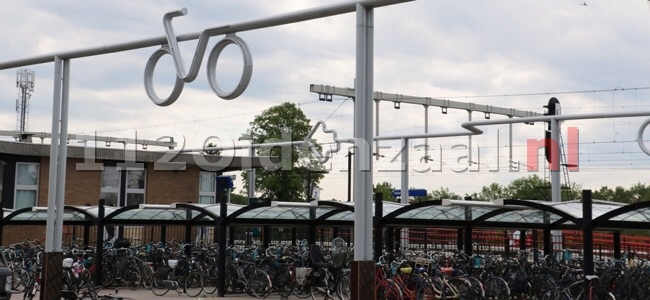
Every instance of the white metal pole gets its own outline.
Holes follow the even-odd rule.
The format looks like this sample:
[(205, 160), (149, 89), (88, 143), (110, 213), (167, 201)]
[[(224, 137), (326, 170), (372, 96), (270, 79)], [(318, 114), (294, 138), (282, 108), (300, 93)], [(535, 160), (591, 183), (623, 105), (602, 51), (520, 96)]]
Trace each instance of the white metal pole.
[(58, 167), (59, 137), (60, 127), (59, 125), (61, 113), (61, 100), (62, 61), (59, 57), (55, 57), (54, 62), (54, 81), (52, 125), (50, 155), (49, 175), (48, 196), (48, 211), (46, 223), (46, 239), (45, 252), (54, 252), (55, 248), (55, 226), (56, 216), (55, 212), (56, 208)]
[[(509, 139), (508, 143), (509, 153), (509, 161), (508, 159), (509, 170), (510, 172), (514, 171), (513, 168), (513, 149), (512, 144), (513, 140), (512, 123), (509, 124)], [(517, 165), (517, 172), (519, 169), (519, 165)], [(511, 118), (514, 116), (509, 116), (507, 117)]]
[[(468, 135), (468, 167), (471, 168), (473, 163), (472, 158), (472, 135)], [(472, 120), (472, 111), (470, 110), (468, 110), (468, 121), (471, 122)]]
[[(560, 168), (559, 134), (560, 126), (560, 121), (555, 119), (550, 119), (551, 129), (551, 141), (550, 145), (551, 149), (547, 149), (551, 152), (551, 160), (550, 162), (551, 166), (550, 170), (551, 180), (551, 191), (552, 193), (551, 198), (553, 203), (562, 202), (561, 195)], [(552, 248), (556, 251), (562, 250), (562, 235), (560, 230), (551, 230), (552, 244)]]
[[(424, 119), (425, 117), (424, 124), (424, 133), (427, 134), (428, 134), (428, 109), (429, 105), (423, 105), (424, 107)], [(429, 147), (428, 142), (428, 138), (425, 138), (424, 155), (426, 158), (424, 161), (425, 164), (428, 163), (429, 159), (428, 153)]]
[(251, 161), (251, 167), (248, 171), (248, 195), (249, 199), (254, 198), (255, 196), (255, 169), (252, 165), (252, 162), (255, 155), (255, 150), (252, 146), (249, 149), (249, 154)]
[[(380, 100), (375, 100), (375, 136), (379, 136), (379, 108)], [(377, 160), (379, 160), (380, 154), (379, 141), (375, 141), (375, 148), (373, 153), (376, 153), (375, 158)]]
[(65, 194), (66, 167), (67, 163), (67, 143), (68, 121), (69, 96), (70, 74), (70, 59), (63, 59), (63, 66), (62, 91), (60, 116), (61, 115), (59, 143), (58, 160), (58, 169), (56, 193), (56, 219), (55, 224), (54, 247), (54, 252), (61, 252), (63, 236), (62, 234), (63, 228), (64, 202)]
[[(409, 139), (403, 137), (401, 145), (402, 156), (401, 177), (401, 188), (400, 202), (404, 204), (409, 204)], [(409, 246), (409, 231), (406, 227), (401, 230), (401, 239), (400, 244), (403, 249), (407, 249)]]
[(551, 177), (552, 202), (561, 202), (561, 193), (560, 170), (560, 162), (559, 139), (560, 121), (555, 119), (551, 119), (551, 141), (550, 145), (551, 149), (549, 149), (551, 154), (551, 169), (550, 167)]
[(409, 166), (409, 153), (408, 149), (409, 145), (409, 139), (404, 138), (402, 139), (401, 148), (402, 153), (401, 158), (402, 162), (401, 165), (402, 170), (401, 171), (401, 180), (400, 184), (401, 194), (401, 200), (400, 202), (404, 204), (408, 204), (408, 198), (409, 180), (408, 176), (409, 176), (408, 170)]
[(356, 5), (356, 78), (354, 114), (355, 118), (355, 152), (357, 156), (354, 160), (354, 185), (353, 185), (355, 204), (354, 243), (354, 260), (361, 261), (372, 260), (372, 183), (372, 138), (372, 127), (373, 119), (372, 112), (373, 100), (371, 96), (373, 90), (372, 71), (373, 58), (372, 45), (372, 9), (367, 9), (360, 4)]

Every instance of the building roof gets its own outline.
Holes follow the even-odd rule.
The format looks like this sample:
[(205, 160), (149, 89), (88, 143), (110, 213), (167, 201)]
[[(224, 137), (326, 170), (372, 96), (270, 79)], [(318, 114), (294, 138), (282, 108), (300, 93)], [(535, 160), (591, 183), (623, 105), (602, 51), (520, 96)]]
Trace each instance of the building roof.
[[(260, 157), (240, 156), (224, 156), (204, 154), (182, 153), (173, 149), (165, 151), (139, 150), (111, 148), (102, 148), (71, 146), (67, 146), (67, 157), (72, 158), (79, 158), (90, 159), (91, 163), (94, 155), (94, 160), (128, 161), (157, 163), (172, 169), (176, 169), (183, 165), (196, 165), (207, 171), (222, 172), (236, 171), (245, 169), (262, 167)], [(0, 141), (0, 153), (16, 155), (45, 157), (49, 157), (50, 153), (50, 145), (33, 143), (4, 141)], [(277, 162), (277, 158), (270, 158), (270, 161)], [(269, 157), (263, 159), (269, 160)]]

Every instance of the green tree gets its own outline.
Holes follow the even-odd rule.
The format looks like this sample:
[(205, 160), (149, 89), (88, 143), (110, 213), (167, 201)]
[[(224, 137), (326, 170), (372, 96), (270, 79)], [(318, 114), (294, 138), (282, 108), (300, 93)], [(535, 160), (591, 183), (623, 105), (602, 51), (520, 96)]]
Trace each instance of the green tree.
[(608, 201), (613, 201), (614, 197), (614, 191), (608, 187), (606, 186), (602, 186), (601, 188), (592, 192), (592, 198), (594, 199)]
[(495, 199), (506, 198), (511, 198), (510, 193), (512, 192), (507, 187), (502, 185), (498, 183), (493, 183), (487, 186), (483, 186), (480, 193), (471, 196), (473, 200), (477, 200), (490, 201)]
[(618, 186), (613, 189), (606, 186), (604, 186), (597, 190), (592, 192), (592, 198), (594, 199), (617, 202), (626, 203), (633, 203), (645, 201), (650, 201), (650, 186), (649, 186), (639, 182), (626, 189), (622, 186)]
[[(514, 180), (507, 186), (505, 195), (509, 195), (509, 198), (518, 199), (543, 200), (549, 201), (552, 199), (551, 192), (551, 183), (547, 180), (540, 178), (536, 173), (527, 177), (519, 178)], [(569, 200), (578, 199), (581, 194), (581, 184), (571, 183), (570, 187), (567, 187), (564, 183), (562, 186), (562, 200)]]
[(394, 196), (392, 195), (394, 188), (390, 182), (385, 181), (383, 182), (377, 183), (373, 188), (373, 193), (382, 193), (382, 197), (383, 201), (388, 201), (395, 202), (396, 200)]
[(437, 200), (448, 199), (461, 200), (461, 196), (455, 193), (450, 191), (448, 187), (442, 187), (437, 190), (432, 190), (430, 194), (429, 195), (431, 200)]
[(507, 187), (508, 192), (511, 198), (518, 199), (543, 200), (551, 200), (551, 187), (550, 182), (544, 179), (540, 178), (537, 174), (533, 174), (533, 175), (526, 177), (516, 179), (512, 181)]
[[(303, 147), (264, 147), (257, 149), (258, 156), (264, 156), (275, 157), (279, 159), (279, 163), (256, 170), (255, 183), (255, 191), (261, 193), (261, 197), (283, 201), (303, 201), (307, 198), (305, 194), (307, 177), (316, 185), (324, 176), (322, 166), (309, 150)], [(241, 136), (239, 140), (249, 140), (255, 144), (269, 143), (283, 141), (299, 141), (304, 140), (311, 130), (310, 121), (299, 107), (292, 103), (287, 102), (268, 108), (254, 118), (246, 132)], [(248, 185), (248, 176), (243, 172), (242, 176), (244, 185)]]
[(247, 195), (240, 194), (238, 193), (234, 193), (234, 189), (230, 196), (230, 202), (235, 204), (248, 205), (249, 203), (249, 199)]
[[(221, 154), (221, 150), (204, 150), (203, 153), (211, 155), (219, 155)], [(209, 142), (203, 146), (206, 148), (217, 147), (217, 145), (211, 142)]]
[(648, 186), (639, 182), (629, 188), (630, 198), (631, 202), (634, 203), (639, 202), (646, 201), (650, 200), (650, 186)]

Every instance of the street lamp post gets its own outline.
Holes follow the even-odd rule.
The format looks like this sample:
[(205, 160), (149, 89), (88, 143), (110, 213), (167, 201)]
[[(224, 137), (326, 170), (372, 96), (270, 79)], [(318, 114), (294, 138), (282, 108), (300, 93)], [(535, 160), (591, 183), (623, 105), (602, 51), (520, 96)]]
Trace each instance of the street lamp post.
[(355, 154), (350, 151), (347, 152), (349, 153), (345, 156), (348, 158), (347, 170), (348, 170), (347, 186), (348, 184), (347, 193), (347, 202), (351, 202), (351, 182), (352, 176), (351, 172), (352, 156), (353, 154)]
[[(347, 193), (347, 202), (351, 202), (351, 188), (352, 176), (351, 172), (352, 164), (352, 156), (356, 153), (354, 153), (349, 150), (346, 156), (344, 156), (348, 158), (347, 167), (348, 173), (347, 186), (348, 184)], [(376, 153), (371, 154), (376, 157), (380, 157), (382, 158), (386, 156)]]

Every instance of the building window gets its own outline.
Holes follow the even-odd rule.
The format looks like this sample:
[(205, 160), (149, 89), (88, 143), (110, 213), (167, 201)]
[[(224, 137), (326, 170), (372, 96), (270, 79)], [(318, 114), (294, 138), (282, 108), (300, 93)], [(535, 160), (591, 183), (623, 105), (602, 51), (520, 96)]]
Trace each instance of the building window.
[(20, 163), (16, 163), (16, 176), (14, 209), (18, 209), (36, 206), (37, 202), (38, 183), (39, 167), (39, 163)]
[(126, 206), (130, 205), (145, 204), (145, 182), (146, 174), (145, 170), (127, 170), (126, 173), (127, 186), (126, 187)]
[(105, 166), (102, 174), (101, 187), (101, 191), (100, 198), (105, 199), (105, 204), (109, 206), (120, 206), (120, 183), (121, 173), (116, 167), (112, 166)]
[(215, 204), (214, 196), (215, 198), (215, 183), (216, 173), (204, 172), (200, 172), (199, 189), (199, 198), (198, 203), (203, 204)]
[(105, 199), (105, 205), (124, 207), (123, 206), (142, 204), (145, 203), (146, 173), (145, 169), (137, 170), (129, 169), (125, 170), (114, 166), (105, 166), (102, 175), (101, 198)]

